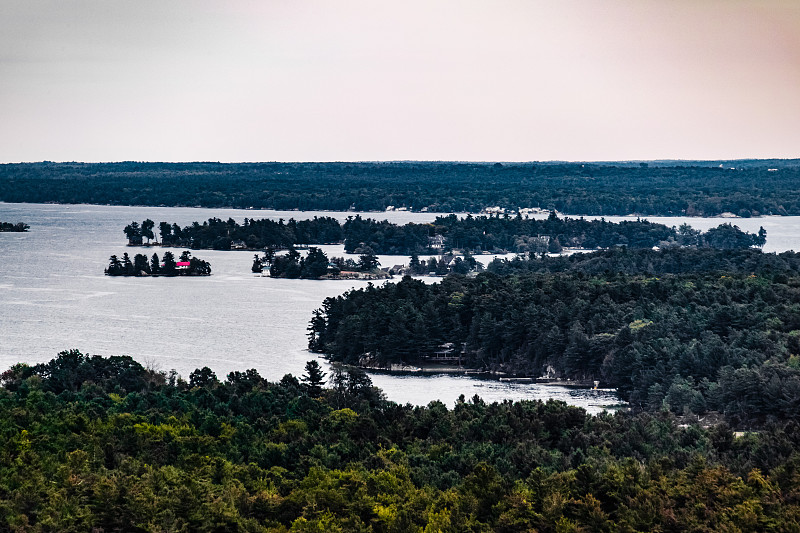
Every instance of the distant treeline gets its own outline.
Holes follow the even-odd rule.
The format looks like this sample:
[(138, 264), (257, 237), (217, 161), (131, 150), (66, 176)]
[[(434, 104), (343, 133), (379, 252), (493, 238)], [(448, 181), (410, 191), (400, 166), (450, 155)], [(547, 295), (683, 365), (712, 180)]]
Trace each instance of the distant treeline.
[(381, 211), (391, 206), (443, 212), (476, 212), (488, 206), (548, 208), (569, 214), (666, 216), (670, 215), (711, 216), (729, 212), (745, 217), (759, 215), (800, 215), (800, 160), (744, 160), (736, 161), (668, 161), (644, 163), (448, 163), (426, 162), (365, 163), (50, 163), (0, 164), (0, 200), (8, 202), (49, 202), (127, 205), (224, 207), (347, 211)]
[[(686, 246), (736, 249), (763, 246), (766, 241), (766, 232), (762, 227), (757, 234), (742, 232), (736, 225), (724, 224), (703, 233), (684, 224), (676, 228), (643, 220), (615, 222), (577, 218), (560, 218), (553, 212), (547, 219), (541, 220), (503, 216), (468, 216), (460, 218), (453, 214), (437, 217), (431, 225), (410, 223), (403, 225), (356, 216), (350, 217), (342, 224), (332, 217), (315, 217), (309, 220), (258, 220), (245, 218), (241, 225), (231, 218), (226, 221), (214, 217), (203, 223), (196, 222), (183, 228), (174, 223), (160, 222), (158, 228), (163, 246), (185, 246), (194, 249), (248, 249), (285, 248), (300, 244), (324, 244), (344, 241), (345, 252), (358, 253), (366, 249), (378, 254), (396, 254), (435, 253), (457, 249), (472, 253), (485, 251), (498, 252), (537, 253), (560, 252), (564, 246), (583, 248), (604, 248), (619, 246), (637, 248), (659, 246)], [(141, 223), (133, 222), (124, 228), (129, 244), (138, 245), (155, 238), (155, 223), (148, 219)]]
[(30, 226), (27, 224), (21, 222), (17, 223), (4, 222), (0, 222), (0, 232), (24, 232), (28, 230)]
[(646, 274), (651, 275), (705, 273), (729, 273), (766, 275), (775, 274), (800, 275), (800, 254), (791, 251), (779, 253), (764, 253), (755, 249), (728, 250), (724, 252), (709, 249), (677, 248), (673, 247), (659, 250), (617, 248), (592, 252), (558, 256), (532, 256), (528, 258), (517, 256), (511, 259), (496, 258), (487, 267), (489, 272), (501, 275), (529, 273), (545, 273), (578, 272), (590, 275), (599, 275), (620, 273), (630, 275)]
[(436, 246), (441, 250), (461, 250), (478, 253), (483, 251), (529, 253), (561, 252), (563, 247), (571, 247), (592, 249), (619, 246), (638, 248), (678, 245), (733, 249), (764, 245), (767, 233), (762, 227), (757, 235), (743, 232), (736, 226), (724, 224), (703, 233), (684, 224), (677, 228), (642, 220), (614, 222), (565, 217), (560, 219), (554, 212), (546, 219), (540, 220), (514, 216), (468, 216), (460, 218), (453, 214), (436, 218), (433, 224), (407, 224), (402, 226), (358, 217), (351, 218), (344, 224), (345, 250), (350, 253), (366, 245), (379, 254), (404, 254), (432, 252)]
[(211, 267), (208, 262), (191, 256), (190, 251), (184, 251), (176, 262), (173, 252), (168, 251), (163, 254), (163, 258), (160, 262), (158, 255), (154, 253), (149, 260), (144, 254), (136, 254), (132, 261), (126, 251), (120, 260), (115, 254), (110, 257), (109, 264), (105, 271), (105, 275), (116, 276), (206, 276), (211, 274)]
[[(800, 279), (797, 273), (800, 256), (793, 253), (774, 255), (753, 251), (740, 253), (741, 265), (725, 258), (730, 252), (675, 249), (661, 252), (664, 260), (652, 261), (652, 251), (601, 252), (596, 258), (605, 273), (590, 275), (578, 268), (559, 273), (547, 273), (547, 264), (560, 271), (571, 259), (537, 260), (545, 273), (498, 276), (490, 273), (471, 278), (451, 276), (432, 286), (406, 277), (399, 283), (351, 291), (339, 297), (327, 298), (311, 320), (309, 348), (329, 355), (332, 360), (358, 364), (366, 358), (373, 364), (418, 363), (446, 345), (462, 347), (465, 366), (522, 375), (594, 380), (614, 388), (636, 407), (658, 410), (665, 407), (677, 413), (719, 411), (739, 422), (762, 421), (772, 416), (800, 421)], [(712, 272), (731, 264), (729, 272), (672, 274), (666, 272), (695, 270), (687, 264), (695, 260)], [(646, 263), (650, 276), (617, 274)], [(574, 264), (590, 266), (590, 257)]]
[(156, 372), (125, 356), (97, 357), (71, 350), (44, 364), (14, 366), (0, 376), (0, 519), (6, 531), (148, 531), (339, 532), (426, 532), (705, 531), (797, 531), (800, 520), (800, 426), (795, 422), (773, 423), (738, 438), (726, 423), (707, 430), (697, 425), (682, 428), (670, 413), (586, 415), (584, 410), (558, 402), (524, 401), (487, 404), (478, 397), (459, 399), (451, 408), (436, 400), (422, 408), (386, 401), (362, 371), (336, 369), (329, 378), (310, 362), (300, 380), (290, 374), (270, 383), (253, 370), (231, 372), (221, 381), (208, 367), (193, 371), (186, 382), (173, 372)]

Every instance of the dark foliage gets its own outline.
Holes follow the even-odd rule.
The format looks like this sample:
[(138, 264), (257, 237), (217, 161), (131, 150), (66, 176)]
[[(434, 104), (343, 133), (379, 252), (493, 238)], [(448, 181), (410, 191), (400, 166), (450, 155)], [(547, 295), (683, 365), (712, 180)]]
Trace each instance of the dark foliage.
[(504, 164), (411, 162), (381, 163), (237, 163), (29, 163), (0, 165), (0, 200), (8, 202), (50, 202), (125, 205), (155, 205), (347, 211), (351, 209), (373, 211), (399, 206), (441, 212), (476, 212), (487, 206), (548, 208), (571, 214), (598, 215), (669, 215), (712, 216), (728, 211), (745, 217), (761, 214), (800, 215), (800, 192), (796, 186), (800, 172), (798, 160), (744, 160), (733, 161), (622, 163), (508, 163)]
[(725, 423), (706, 430), (696, 425), (682, 428), (669, 413), (586, 416), (584, 410), (557, 402), (526, 401), (486, 404), (479, 398), (459, 399), (451, 410), (439, 401), (420, 408), (385, 401), (362, 371), (336, 369), (329, 388), (312, 389), (288, 374), (278, 383), (267, 382), (254, 370), (231, 372), (223, 383), (208, 368), (195, 371), (189, 384), (174, 375), (148, 370), (126, 357), (95, 358), (73, 350), (39, 366), (16, 365), (0, 375), (0, 521), (6, 531), (241, 531), (264, 532), (309, 531), (716, 531), (792, 531), (798, 528), (800, 426), (794, 422), (769, 425), (737, 439)]
[(534, 256), (528, 259), (521, 256), (510, 259), (496, 259), (487, 265), (488, 271), (497, 274), (580, 272), (590, 275), (595, 275), (620, 273), (629, 275), (644, 274), (650, 275), (704, 273), (777, 274), (797, 275), (800, 271), (800, 254), (794, 252), (764, 253), (757, 249), (745, 249), (721, 251), (707, 249), (685, 248), (667, 248), (659, 250), (646, 249), (636, 250), (625, 248), (615, 248), (587, 253), (577, 253), (566, 256)]
[(17, 223), (4, 222), (0, 222), (0, 232), (27, 232), (30, 226), (26, 224), (21, 222)]
[[(326, 299), (310, 325), (309, 347), (339, 361), (358, 364), (365, 360), (382, 365), (420, 362), (444, 345), (462, 346), (466, 366), (533, 376), (549, 375), (580, 380), (596, 380), (615, 388), (638, 409), (672, 409), (675, 413), (721, 411), (734, 421), (759, 424), (771, 418), (797, 420), (800, 401), (800, 320), (796, 309), (800, 309), (800, 256), (791, 252), (778, 255), (749, 251), (723, 259), (729, 252), (675, 249), (657, 253), (650, 251), (611, 251), (570, 258), (561, 258), (502, 264), (492, 269), (533, 270), (538, 272), (505, 276), (481, 273), (475, 278), (452, 276), (433, 286), (406, 277), (399, 283), (351, 291), (342, 296)], [(628, 271), (651, 273), (628, 275)]]
[(372, 253), (363, 255), (360, 261), (338, 257), (329, 258), (322, 250), (316, 247), (309, 247), (307, 255), (303, 256), (290, 244), (286, 254), (279, 254), (276, 249), (268, 248), (262, 257), (255, 255), (251, 270), (257, 274), (267, 269), (271, 277), (294, 279), (308, 279), (337, 278), (342, 272), (349, 271), (353, 272), (374, 273), (380, 264)]
[[(245, 219), (241, 225), (230, 218), (226, 221), (214, 217), (201, 224), (197, 222), (183, 228), (174, 223), (159, 222), (160, 245), (174, 247), (188, 247), (194, 249), (209, 249), (228, 250), (232, 248), (258, 250), (270, 247), (277, 248), (286, 248), (293, 245), (314, 243), (323, 244), (340, 242), (343, 238), (341, 225), (336, 219), (329, 217), (314, 217), (313, 219), (296, 221), (292, 219), (285, 223), (283, 219), (276, 221), (265, 219)], [(134, 221), (123, 229), (130, 245), (142, 245), (142, 227), (149, 223), (152, 228), (153, 222), (147, 219), (140, 225)], [(150, 231), (149, 238), (153, 238), (154, 234)]]
[(634, 248), (648, 248), (656, 246), (689, 246), (725, 249), (738, 249), (765, 245), (767, 232), (763, 229), (757, 234), (749, 234), (730, 224), (723, 224), (703, 234), (685, 225), (676, 228), (643, 220), (615, 222), (566, 217), (562, 218), (553, 213), (546, 219), (541, 220), (504, 216), (468, 216), (460, 218), (453, 214), (437, 217), (432, 224), (407, 224), (403, 226), (353, 216), (344, 224), (345, 250), (351, 253), (366, 246), (381, 254), (412, 254), (456, 249), (471, 252), (512, 252), (534, 254), (560, 252), (564, 246), (589, 249), (623, 246)]
[[(456, 249), (474, 253), (483, 251), (537, 254), (561, 251), (564, 246), (590, 249), (623, 246), (634, 248), (647, 248), (655, 246), (687, 246), (738, 249), (765, 245), (767, 232), (762, 229), (755, 235), (740, 230), (736, 225), (724, 224), (703, 233), (684, 224), (679, 228), (649, 222), (645, 220), (614, 222), (576, 218), (560, 218), (553, 213), (544, 221), (517, 217), (484, 216), (460, 218), (453, 214), (437, 217), (432, 224), (396, 224), (356, 216), (348, 218), (343, 225), (331, 217), (283, 221), (244, 219), (242, 226), (230, 217), (226, 222), (214, 217), (203, 223), (196, 222), (183, 228), (167, 222), (160, 222), (161, 244), (165, 246), (185, 246), (194, 249), (284, 249), (303, 244), (323, 244), (343, 241), (347, 253), (361, 253), (368, 250), (372, 253), (410, 255), (416, 253), (434, 253)], [(140, 225), (135, 221), (123, 228), (129, 245), (144, 245), (143, 238), (152, 239), (152, 232), (145, 234), (143, 228), (153, 226), (153, 221), (146, 220)]]
[(136, 254), (132, 262), (126, 251), (120, 260), (115, 254), (110, 257), (109, 265), (105, 270), (105, 275), (116, 276), (206, 276), (211, 274), (211, 267), (208, 262), (191, 256), (190, 251), (184, 251), (177, 262), (171, 252), (167, 251), (163, 257), (163, 263), (159, 263), (158, 257), (155, 253), (150, 260), (143, 254)]

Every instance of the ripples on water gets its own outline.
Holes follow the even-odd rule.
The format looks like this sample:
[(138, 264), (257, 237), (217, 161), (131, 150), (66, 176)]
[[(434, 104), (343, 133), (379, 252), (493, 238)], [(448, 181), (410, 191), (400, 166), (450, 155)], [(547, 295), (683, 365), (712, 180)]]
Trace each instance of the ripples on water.
[[(213, 275), (209, 278), (113, 278), (102, 275), (110, 254), (162, 254), (166, 249), (126, 248), (122, 227), (134, 220), (174, 221), (183, 226), (213, 217), (241, 221), (245, 218), (298, 219), (330, 215), (342, 221), (355, 213), (257, 211), (253, 210), (87, 206), (0, 203), (0, 220), (27, 223), (32, 227), (28, 233), (0, 233), (0, 370), (20, 361), (32, 363), (47, 361), (63, 349), (76, 348), (87, 354), (126, 355), (164, 370), (175, 369), (186, 378), (193, 369), (209, 365), (221, 379), (230, 371), (256, 368), (266, 379), (277, 380), (287, 373), (301, 376), (306, 361), (316, 356), (306, 351), (306, 328), (311, 315), (325, 297), (338, 295), (349, 289), (367, 286), (367, 282), (347, 280), (335, 281), (281, 280), (249, 274), (254, 252), (198, 250), (195, 255), (212, 263)], [(614, 392), (493, 381), (455, 375), (391, 375), (376, 373), (371, 378), (393, 401), (423, 405), (437, 399), (450, 406), (462, 393), (467, 399), (477, 394), (487, 401), (555, 398), (596, 412), (619, 403)], [(762, 224), (768, 231), (767, 251), (798, 249), (800, 217), (733, 220), (743, 229), (756, 232)], [(361, 214), (398, 223), (432, 221), (437, 214), (396, 212)], [(653, 221), (677, 226), (685, 221), (702, 230), (731, 220), (721, 219), (649, 218)], [(384, 267), (407, 262), (407, 257), (379, 256)], [(323, 246), (328, 255), (344, 255), (342, 246)], [(478, 256), (485, 262), (492, 257)], [(605, 217), (616, 221), (623, 217)]]

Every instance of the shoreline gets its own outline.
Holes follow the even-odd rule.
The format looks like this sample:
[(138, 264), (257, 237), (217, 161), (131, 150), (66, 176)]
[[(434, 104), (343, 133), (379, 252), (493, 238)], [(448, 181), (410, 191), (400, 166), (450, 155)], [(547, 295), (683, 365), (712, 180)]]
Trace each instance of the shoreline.
[[(167, 208), (251, 211), (264, 211), (310, 213), (316, 212), (337, 213), (366, 213), (373, 214), (398, 212), (398, 210), (391, 211), (381, 210), (355, 210), (307, 209), (284, 209), (247, 207), (223, 206), (210, 207), (197, 205), (163, 205), (91, 203), (45, 202), (8, 202), (0, 200), (0, 205), (6, 204), (45, 205), (82, 206), (150, 208), (154, 209)], [(604, 214), (596, 215), (584, 213), (568, 213), (559, 211), (558, 214), (565, 217), (595, 217), (599, 218), (606, 217), (646, 218), (650, 217), (669, 218), (683, 218), (704, 219), (725, 218), (745, 220), (749, 218), (757, 219), (772, 218), (800, 217), (800, 213), (796, 214), (761, 214), (749, 217), (744, 217), (734, 214), (734, 216), (725, 216), (726, 212), (712, 215), (664, 214), (645, 214), (635, 213), (613, 214)], [(429, 211), (408, 210), (407, 213), (438, 215), (447, 215), (451, 214), (481, 216), (489, 214), (481, 211), (475, 212)]]
[(608, 390), (617, 390), (614, 388), (610, 389), (602, 387), (595, 386), (595, 380), (573, 380), (567, 379), (510, 375), (506, 372), (485, 370), (460, 366), (431, 364), (413, 365), (392, 364), (388, 367), (361, 365), (343, 365), (352, 366), (367, 371), (390, 375), (435, 375), (439, 374), (460, 375), (481, 379), (485, 379), (509, 383), (529, 383), (548, 386), (560, 386), (572, 388)]

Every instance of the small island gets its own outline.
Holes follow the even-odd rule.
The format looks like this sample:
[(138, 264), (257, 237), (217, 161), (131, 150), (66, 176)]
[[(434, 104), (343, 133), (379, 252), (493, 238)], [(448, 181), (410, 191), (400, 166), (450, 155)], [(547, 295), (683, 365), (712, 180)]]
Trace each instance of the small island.
[(126, 251), (121, 260), (115, 255), (110, 256), (109, 266), (105, 269), (105, 275), (116, 276), (206, 276), (211, 275), (211, 267), (208, 262), (191, 256), (189, 250), (182, 252), (177, 262), (173, 253), (169, 251), (165, 252), (161, 262), (155, 252), (149, 260), (144, 254), (136, 254), (132, 261)]
[(27, 232), (30, 226), (26, 224), (21, 222), (17, 223), (5, 222), (0, 222), (0, 232)]
[(277, 255), (278, 249), (269, 247), (262, 256), (255, 254), (251, 270), (255, 273), (261, 273), (268, 272), (270, 277), (276, 278), (299, 279), (364, 279), (368, 280), (387, 279), (393, 277), (389, 271), (380, 269), (380, 263), (371, 248), (359, 249), (360, 256), (358, 261), (336, 257), (329, 259), (323, 251), (316, 247), (310, 247), (307, 255), (303, 257), (294, 246), (290, 245), (287, 254)]

